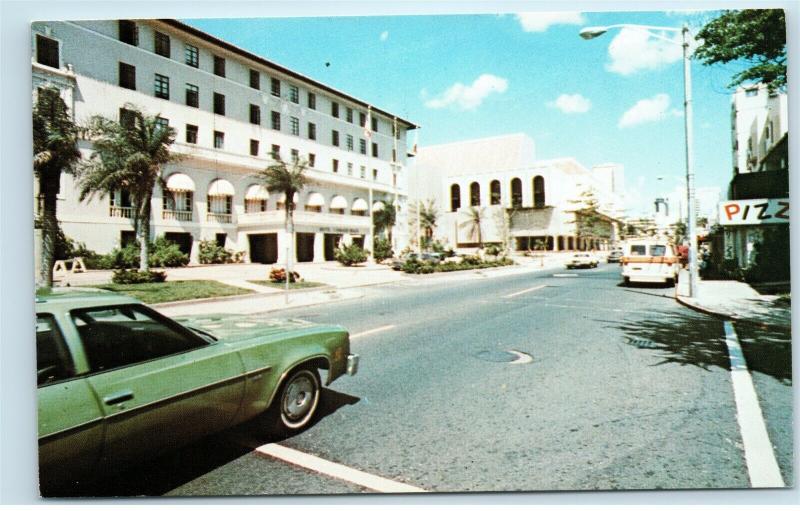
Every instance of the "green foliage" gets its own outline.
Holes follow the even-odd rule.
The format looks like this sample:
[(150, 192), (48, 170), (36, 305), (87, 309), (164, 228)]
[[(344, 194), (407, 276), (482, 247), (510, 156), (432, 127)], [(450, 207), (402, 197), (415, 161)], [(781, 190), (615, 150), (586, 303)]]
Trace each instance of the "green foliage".
[(487, 243), (485, 246), (485, 254), (489, 256), (496, 256), (500, 255), (503, 251), (503, 245), (500, 243)]
[(754, 255), (751, 263), (744, 271), (745, 281), (755, 283), (785, 281), (790, 280), (790, 254), (789, 231), (788, 224), (764, 228), (763, 233), (763, 240), (754, 244)]
[(216, 240), (202, 240), (199, 244), (199, 250), (198, 259), (201, 264), (224, 264), (241, 261), (241, 253), (228, 250), (217, 244)]
[(164, 282), (166, 280), (167, 276), (165, 272), (152, 271), (142, 272), (136, 270), (120, 269), (114, 271), (112, 277), (112, 284), (131, 284), (154, 283)]
[[(271, 267), (269, 275), (269, 280), (274, 283), (286, 283), (286, 272), (285, 268), (281, 267)], [(288, 282), (293, 283), (301, 280), (299, 273), (295, 271), (291, 271), (289, 275), (290, 281)]]
[(430, 262), (423, 262), (417, 259), (408, 259), (401, 268), (405, 273), (419, 274), (427, 274), (437, 272), (447, 272), (501, 267), (515, 264), (511, 259), (503, 257), (495, 260), (484, 260), (477, 256), (468, 255), (462, 257), (461, 262), (446, 262), (438, 264)]
[(394, 205), (384, 207), (383, 209), (377, 211), (373, 211), (373, 224), (376, 235), (386, 232), (390, 241), (391, 239), (391, 231), (396, 222), (396, 210)]
[(160, 303), (176, 301), (237, 295), (252, 294), (253, 290), (228, 285), (217, 281), (205, 280), (190, 280), (186, 281), (174, 281), (132, 284), (107, 284), (96, 287), (112, 291), (126, 294), (147, 303)]
[[(178, 245), (159, 236), (154, 242), (149, 244), (149, 266), (160, 267), (178, 267), (185, 266), (189, 261), (189, 257), (181, 251)], [(93, 264), (95, 268), (106, 269), (127, 269), (140, 267), (140, 246), (138, 241), (116, 249), (109, 254), (97, 258)]]
[(742, 61), (748, 64), (747, 68), (734, 75), (729, 87), (733, 88), (747, 82), (766, 83), (773, 90), (786, 87), (786, 32), (785, 15), (783, 9), (748, 9), (724, 11), (722, 15), (706, 24), (697, 35), (697, 39), (704, 43), (694, 51), (694, 56), (705, 65)]
[(389, 259), (393, 257), (393, 252), (392, 248), (391, 243), (388, 239), (380, 238), (376, 238), (373, 243), (373, 251), (376, 262), (380, 262), (384, 260)]
[(369, 252), (354, 244), (344, 245), (336, 249), (334, 254), (336, 261), (337, 261), (345, 266), (351, 266), (365, 262), (368, 258)]
[(479, 247), (483, 248), (482, 233), (482, 223), (484, 219), (484, 210), (485, 208), (473, 206), (466, 210), (467, 220), (461, 223), (460, 226), (462, 227), (466, 226), (470, 229), (469, 236), (470, 239), (476, 239)]

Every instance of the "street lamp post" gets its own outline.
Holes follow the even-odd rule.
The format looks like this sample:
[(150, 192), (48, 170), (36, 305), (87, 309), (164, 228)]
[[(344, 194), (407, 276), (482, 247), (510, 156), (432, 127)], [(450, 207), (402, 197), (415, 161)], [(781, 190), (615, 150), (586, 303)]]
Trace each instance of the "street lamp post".
[(681, 32), (682, 38), (681, 44), (683, 53), (684, 99), (685, 152), (687, 197), (687, 217), (689, 244), (689, 297), (697, 297), (698, 288), (697, 245), (694, 176), (693, 150), (692, 107), (690, 60), (690, 47), (691, 36), (688, 26), (685, 25), (681, 28), (623, 24), (618, 24), (609, 26), (587, 27), (581, 30), (579, 34), (583, 39), (589, 40), (604, 35), (610, 28), (628, 28), (645, 31), (651, 36), (668, 42), (672, 44), (679, 44), (674, 40), (650, 31), (654, 30), (672, 32)]

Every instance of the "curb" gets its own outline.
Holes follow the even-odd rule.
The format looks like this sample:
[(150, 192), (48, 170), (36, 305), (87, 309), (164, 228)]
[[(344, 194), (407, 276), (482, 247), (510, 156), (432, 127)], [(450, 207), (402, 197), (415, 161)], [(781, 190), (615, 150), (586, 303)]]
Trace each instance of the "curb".
[(688, 308), (701, 313), (715, 317), (722, 320), (735, 322), (744, 324), (748, 324), (760, 327), (784, 331), (791, 333), (791, 325), (785, 326), (773, 324), (747, 318), (740, 316), (723, 313), (709, 309), (703, 307), (686, 301), (685, 297), (682, 297), (676, 294), (675, 299), (681, 304)]

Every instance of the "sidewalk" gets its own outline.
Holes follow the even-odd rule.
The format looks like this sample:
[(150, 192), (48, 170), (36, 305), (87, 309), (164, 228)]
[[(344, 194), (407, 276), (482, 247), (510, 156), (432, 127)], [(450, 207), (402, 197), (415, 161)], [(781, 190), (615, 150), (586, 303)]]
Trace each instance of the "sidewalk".
[(689, 308), (726, 319), (751, 322), (772, 328), (791, 329), (791, 307), (778, 302), (779, 296), (760, 294), (747, 283), (731, 280), (702, 280), (698, 281), (697, 297), (689, 297), (689, 278), (688, 271), (684, 269), (680, 274), (676, 292), (676, 300)]

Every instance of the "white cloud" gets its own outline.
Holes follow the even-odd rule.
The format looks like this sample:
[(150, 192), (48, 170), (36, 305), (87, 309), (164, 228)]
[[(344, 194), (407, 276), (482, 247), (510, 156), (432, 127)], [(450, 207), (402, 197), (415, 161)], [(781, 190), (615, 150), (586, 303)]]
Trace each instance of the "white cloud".
[[(441, 94), (425, 101), (425, 106), (432, 109), (439, 109), (447, 107), (453, 107), (459, 110), (470, 110), (474, 109), (481, 104), (486, 97), (493, 93), (503, 93), (507, 90), (508, 82), (506, 79), (490, 74), (482, 74), (469, 85), (465, 85), (459, 82), (455, 83)], [(423, 89), (423, 98), (428, 95)]]
[[(680, 45), (672, 43), (652, 37), (645, 31), (629, 28), (623, 28), (613, 39), (608, 48), (608, 53), (611, 59), (610, 63), (605, 66), (607, 70), (624, 75), (629, 75), (641, 70), (647, 70), (656, 69), (678, 61), (682, 59), (682, 49)], [(676, 43), (680, 43), (680, 35), (676, 34), (673, 38)], [(665, 33), (661, 33), (662, 36), (671, 37)]]
[(645, 123), (660, 121), (668, 117), (678, 117), (683, 116), (681, 112), (675, 109), (669, 109), (670, 101), (670, 97), (666, 94), (658, 94), (651, 98), (639, 100), (637, 103), (623, 114), (617, 126), (623, 128)]
[(591, 101), (580, 94), (562, 94), (554, 101), (548, 102), (546, 106), (553, 108), (557, 108), (564, 113), (568, 114), (579, 113), (586, 113), (591, 107)]
[(379, 35), (380, 41), (385, 41), (387, 40), (389, 36), (389, 32), (388, 31), (384, 31)]
[(585, 24), (585, 19), (581, 12), (523, 12), (516, 15), (523, 29), (527, 32), (545, 32), (550, 26), (560, 24), (578, 25)]

